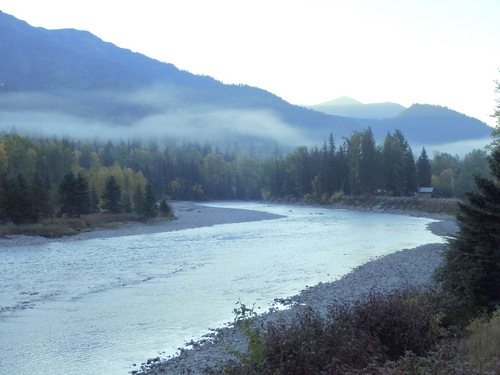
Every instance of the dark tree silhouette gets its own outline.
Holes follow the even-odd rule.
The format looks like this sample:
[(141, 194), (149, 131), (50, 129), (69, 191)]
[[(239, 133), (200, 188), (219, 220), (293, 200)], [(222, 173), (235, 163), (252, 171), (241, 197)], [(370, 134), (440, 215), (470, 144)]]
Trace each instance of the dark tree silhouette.
[(11, 219), (14, 224), (21, 224), (33, 222), (36, 222), (36, 217), (33, 212), (32, 201), (30, 198), (29, 186), (25, 178), (22, 174), (18, 174), (16, 178), (11, 179), (7, 184), (6, 189), (6, 214)]
[(105, 188), (103, 193), (101, 197), (101, 208), (105, 210), (108, 213), (116, 214), (122, 212), (122, 202), (121, 189), (116, 180), (114, 176), (107, 177)]
[(78, 217), (81, 215), (90, 213), (91, 200), (87, 180), (80, 172), (77, 177), (71, 172), (64, 176), (59, 186), (59, 197), (61, 208), (61, 214), (65, 214), (70, 217)]
[(445, 289), (474, 307), (485, 307), (491, 310), (500, 303), (500, 149), (496, 149), (492, 153), (490, 160), (490, 167), (494, 180), (476, 176), (477, 190), (467, 194), (468, 201), (460, 204), (457, 219), (459, 230), (457, 235), (449, 239), (447, 251), (444, 256), (444, 263), (436, 273), (436, 277), (442, 284)]
[(431, 187), (432, 174), (430, 162), (427, 155), (425, 148), (423, 148), (421, 153), (417, 161), (416, 165), (417, 169), (418, 183), (419, 187)]

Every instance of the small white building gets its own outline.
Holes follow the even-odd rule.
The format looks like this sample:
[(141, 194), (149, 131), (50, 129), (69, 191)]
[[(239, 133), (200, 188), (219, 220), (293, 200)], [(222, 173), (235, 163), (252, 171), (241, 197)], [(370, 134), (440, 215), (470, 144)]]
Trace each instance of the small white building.
[(432, 198), (434, 188), (432, 187), (420, 187), (418, 192), (418, 196), (424, 198)]

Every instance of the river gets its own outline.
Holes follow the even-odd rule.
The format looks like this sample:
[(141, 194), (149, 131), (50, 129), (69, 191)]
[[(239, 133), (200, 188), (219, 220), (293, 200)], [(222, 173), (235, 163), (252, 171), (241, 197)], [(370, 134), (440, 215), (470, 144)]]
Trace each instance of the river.
[(307, 286), (339, 278), (355, 267), (377, 257), (406, 248), (412, 248), (426, 243), (443, 241), (425, 228), (431, 219), (381, 213), (368, 213), (289, 205), (232, 202), (209, 204), (216, 207), (239, 208), (263, 211), (286, 216), (275, 220), (228, 224), (161, 233), (63, 242), (59, 241), (33, 246), (2, 247), (0, 242), (0, 371), (19, 375), (54, 375), (127, 374), (149, 358), (174, 354), (182, 345), (233, 319), (232, 311), (238, 300), (250, 305), (254, 303), (264, 311), (270, 307), (274, 298), (283, 298), (296, 294)]

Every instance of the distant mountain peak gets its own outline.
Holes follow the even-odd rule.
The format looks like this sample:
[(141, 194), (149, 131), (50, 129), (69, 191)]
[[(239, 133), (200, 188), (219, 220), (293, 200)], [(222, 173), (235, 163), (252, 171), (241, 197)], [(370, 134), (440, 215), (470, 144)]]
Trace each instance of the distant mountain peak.
[(336, 99), (316, 105), (317, 106), (355, 106), (362, 105), (364, 104), (356, 100), (346, 96), (343, 96)]
[(349, 97), (344, 96), (334, 100), (309, 107), (327, 114), (353, 118), (362, 119), (383, 119), (395, 117), (399, 115), (401, 111), (407, 109), (399, 104), (390, 102), (365, 104)]

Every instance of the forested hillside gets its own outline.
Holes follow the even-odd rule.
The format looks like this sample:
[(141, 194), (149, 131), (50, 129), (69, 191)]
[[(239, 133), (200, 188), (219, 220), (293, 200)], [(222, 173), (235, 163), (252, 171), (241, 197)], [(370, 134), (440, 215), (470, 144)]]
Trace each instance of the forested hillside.
[(423, 143), (434, 143), (429, 141), (434, 140), (438, 143), (445, 139), (449, 142), (453, 142), (465, 139), (485, 138), (490, 136), (492, 129), (484, 123), (480, 121), (448, 108), (436, 105), (415, 104), (410, 107), (402, 111), (398, 116), (391, 118), (382, 120), (373, 124), (374, 132), (380, 134), (388, 129), (399, 129), (404, 132), (406, 136), (414, 142)]
[[(417, 159), (402, 133), (398, 131), (387, 135), (383, 144), (376, 145), (372, 131), (369, 129), (355, 134), (339, 145), (332, 135), (321, 147), (300, 147), (283, 156), (276, 150), (274, 157), (262, 158), (251, 157), (235, 152), (221, 152), (208, 144), (172, 142), (163, 148), (153, 142), (129, 141), (86, 142), (67, 139), (29, 138), (13, 134), (0, 137), (0, 166), (1, 190), (0, 215), (1, 221), (35, 222), (44, 217), (65, 215), (70, 216), (94, 212), (134, 212), (151, 215), (155, 201), (164, 199), (185, 200), (303, 198), (327, 203), (339, 194), (405, 196), (415, 194), (419, 186), (434, 186), (436, 195), (445, 197), (461, 196), (474, 186), (472, 174), (487, 174), (486, 152), (475, 149), (462, 160), (449, 154), (436, 154), (431, 160), (423, 149)], [(115, 206), (109, 204), (109, 194), (114, 194)], [(142, 199), (148, 199), (149, 208), (143, 208)], [(76, 208), (70, 206), (79, 200), (82, 206)], [(19, 217), (18, 212), (26, 212), (26, 217)]]

